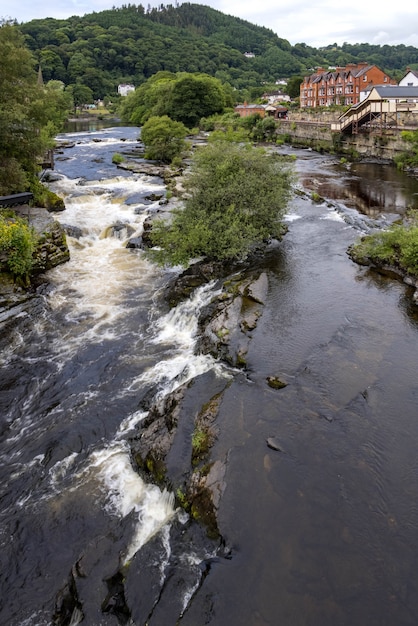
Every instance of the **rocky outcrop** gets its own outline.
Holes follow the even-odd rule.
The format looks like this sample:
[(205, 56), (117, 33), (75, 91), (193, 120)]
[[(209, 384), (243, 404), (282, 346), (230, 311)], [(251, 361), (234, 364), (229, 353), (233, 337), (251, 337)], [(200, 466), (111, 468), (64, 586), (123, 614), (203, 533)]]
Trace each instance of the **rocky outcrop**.
[(40, 234), (37, 248), (34, 254), (34, 260), (33, 273), (41, 273), (68, 261), (70, 259), (70, 255), (66, 240), (65, 232), (61, 225), (56, 220), (51, 219)]
[(163, 399), (155, 399), (149, 409), (148, 416), (141, 425), (140, 430), (131, 440), (130, 444), (134, 462), (138, 471), (144, 478), (172, 490), (176, 496), (177, 504), (189, 512), (193, 518), (203, 523), (211, 537), (218, 536), (217, 512), (220, 496), (224, 488), (224, 460), (212, 457), (212, 448), (217, 436), (216, 419), (224, 392), (229, 384), (228, 380), (220, 379), (212, 372), (208, 372), (179, 387)]
[(268, 278), (265, 272), (253, 274), (235, 275), (224, 283), (224, 288), (218, 297), (203, 310), (199, 321), (200, 337), (197, 348), (203, 353), (209, 353), (233, 366), (242, 368), (246, 366), (246, 356), (251, 338), (251, 332), (256, 328), (258, 320), (261, 316), (268, 289)]
[[(144, 478), (169, 489), (176, 494), (177, 504), (189, 512), (192, 518), (200, 522), (212, 538), (218, 536), (218, 510), (224, 489), (227, 459), (218, 453), (216, 443), (218, 435), (217, 420), (224, 394), (230, 383), (230, 378), (218, 378), (212, 370), (178, 387), (167, 396), (161, 397), (152, 390), (147, 396), (153, 398), (150, 402), (144, 397), (141, 408), (149, 412), (130, 443), (132, 454), (137, 470)], [(268, 277), (264, 271), (247, 270), (219, 279), (219, 291), (212, 301), (201, 313), (199, 324), (199, 338), (196, 348), (198, 353), (209, 353), (237, 368), (245, 368), (247, 353), (252, 334), (262, 313), (268, 290)], [(192, 284), (207, 282), (227, 270), (225, 265), (207, 262), (198, 264), (185, 272), (175, 281), (167, 295), (171, 304), (174, 297), (180, 300), (193, 289)]]

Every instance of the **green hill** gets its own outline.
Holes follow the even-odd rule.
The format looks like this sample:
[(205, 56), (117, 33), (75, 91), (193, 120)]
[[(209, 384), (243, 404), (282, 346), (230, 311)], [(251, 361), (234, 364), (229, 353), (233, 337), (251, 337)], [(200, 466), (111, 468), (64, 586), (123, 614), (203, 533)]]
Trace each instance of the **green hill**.
[[(79, 17), (75, 16), (64, 20), (49, 18), (27, 22), (19, 25), (26, 38), (27, 44), (41, 64), (44, 80), (62, 80), (66, 85), (80, 83), (91, 87), (95, 98), (115, 95), (118, 83), (133, 83), (136, 87), (158, 71), (184, 72), (204, 72), (230, 84), (237, 90), (259, 88), (278, 79), (308, 73), (316, 66), (341, 65), (362, 60), (374, 63), (389, 73), (403, 74), (407, 66), (418, 66), (418, 49), (411, 46), (372, 46), (368, 44), (345, 45), (341, 47), (333, 45), (318, 50), (302, 43), (293, 46), (268, 28), (258, 26), (203, 5), (185, 3), (178, 6), (168, 5), (146, 11), (142, 5), (129, 5)], [(245, 52), (254, 53), (254, 58), (246, 58)]]

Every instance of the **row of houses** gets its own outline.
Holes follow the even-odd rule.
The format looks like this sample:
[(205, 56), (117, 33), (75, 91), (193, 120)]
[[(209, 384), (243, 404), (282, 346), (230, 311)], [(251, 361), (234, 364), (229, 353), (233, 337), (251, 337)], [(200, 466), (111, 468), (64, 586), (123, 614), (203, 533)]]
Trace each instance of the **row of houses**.
[(322, 68), (318, 68), (315, 73), (305, 77), (300, 86), (300, 108), (313, 108), (322, 106), (341, 105), (355, 105), (367, 98), (376, 85), (389, 86), (401, 86), (410, 87), (418, 85), (418, 73), (407, 68), (407, 72), (403, 79), (398, 83), (375, 65), (364, 62), (356, 64), (349, 64), (344, 67), (326, 70)]
[(300, 86), (300, 108), (314, 108), (320, 106), (343, 105), (352, 105), (360, 102), (360, 93), (366, 89), (370, 90), (371, 86), (379, 84), (397, 84), (388, 75), (375, 65), (370, 65), (366, 63), (358, 63), (326, 70), (322, 68), (318, 68), (315, 73), (305, 77)]

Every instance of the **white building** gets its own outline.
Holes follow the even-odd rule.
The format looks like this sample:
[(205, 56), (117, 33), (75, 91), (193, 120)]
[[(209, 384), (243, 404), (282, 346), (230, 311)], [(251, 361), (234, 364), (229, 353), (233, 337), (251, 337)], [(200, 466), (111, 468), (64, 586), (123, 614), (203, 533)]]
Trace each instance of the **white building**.
[(403, 77), (399, 83), (399, 86), (407, 87), (418, 86), (418, 71), (412, 70), (409, 68), (407, 68), (407, 72), (405, 76)]
[(135, 91), (135, 89), (134, 85), (128, 84), (119, 84), (118, 87), (118, 94), (122, 96), (127, 96), (130, 92)]

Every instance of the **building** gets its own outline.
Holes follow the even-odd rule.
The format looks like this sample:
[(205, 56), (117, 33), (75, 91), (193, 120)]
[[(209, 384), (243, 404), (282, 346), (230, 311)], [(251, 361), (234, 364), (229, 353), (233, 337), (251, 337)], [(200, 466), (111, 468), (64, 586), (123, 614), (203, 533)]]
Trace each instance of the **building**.
[(259, 104), (247, 104), (245, 101), (244, 104), (238, 105), (234, 107), (234, 112), (239, 114), (241, 118), (242, 117), (247, 117), (253, 115), (258, 114), (262, 117), (264, 117), (266, 113), (266, 106)]
[(396, 82), (376, 66), (365, 62), (356, 64), (349, 64), (344, 67), (338, 67), (326, 70), (319, 67), (315, 73), (305, 77), (300, 87), (300, 108), (313, 108), (321, 106), (342, 105), (356, 105), (360, 100), (360, 92), (365, 90), (369, 92), (374, 85), (396, 85)]
[(286, 94), (279, 90), (275, 90), (267, 93), (267, 92), (262, 95), (262, 99), (267, 101), (269, 104), (273, 104), (277, 102), (282, 102), (287, 101), (287, 102), (291, 100), (290, 95)]
[(264, 105), (258, 104), (247, 104), (245, 101), (244, 104), (238, 105), (234, 107), (234, 112), (239, 114), (241, 118), (242, 117), (246, 117), (257, 114), (262, 118), (268, 116), (273, 117), (276, 119), (282, 119), (287, 117), (288, 109), (283, 106)]
[(118, 87), (118, 94), (122, 96), (127, 96), (130, 92), (135, 91), (135, 89), (134, 85), (128, 84), (119, 84)]
[(418, 71), (408, 68), (407, 67), (405, 76), (400, 80), (399, 85), (399, 86), (406, 87), (418, 86)]
[(418, 86), (377, 85), (371, 89), (366, 99), (358, 103), (342, 114), (337, 122), (331, 124), (331, 131), (353, 134), (364, 132), (381, 133), (399, 126), (401, 113), (415, 114), (418, 119)]

